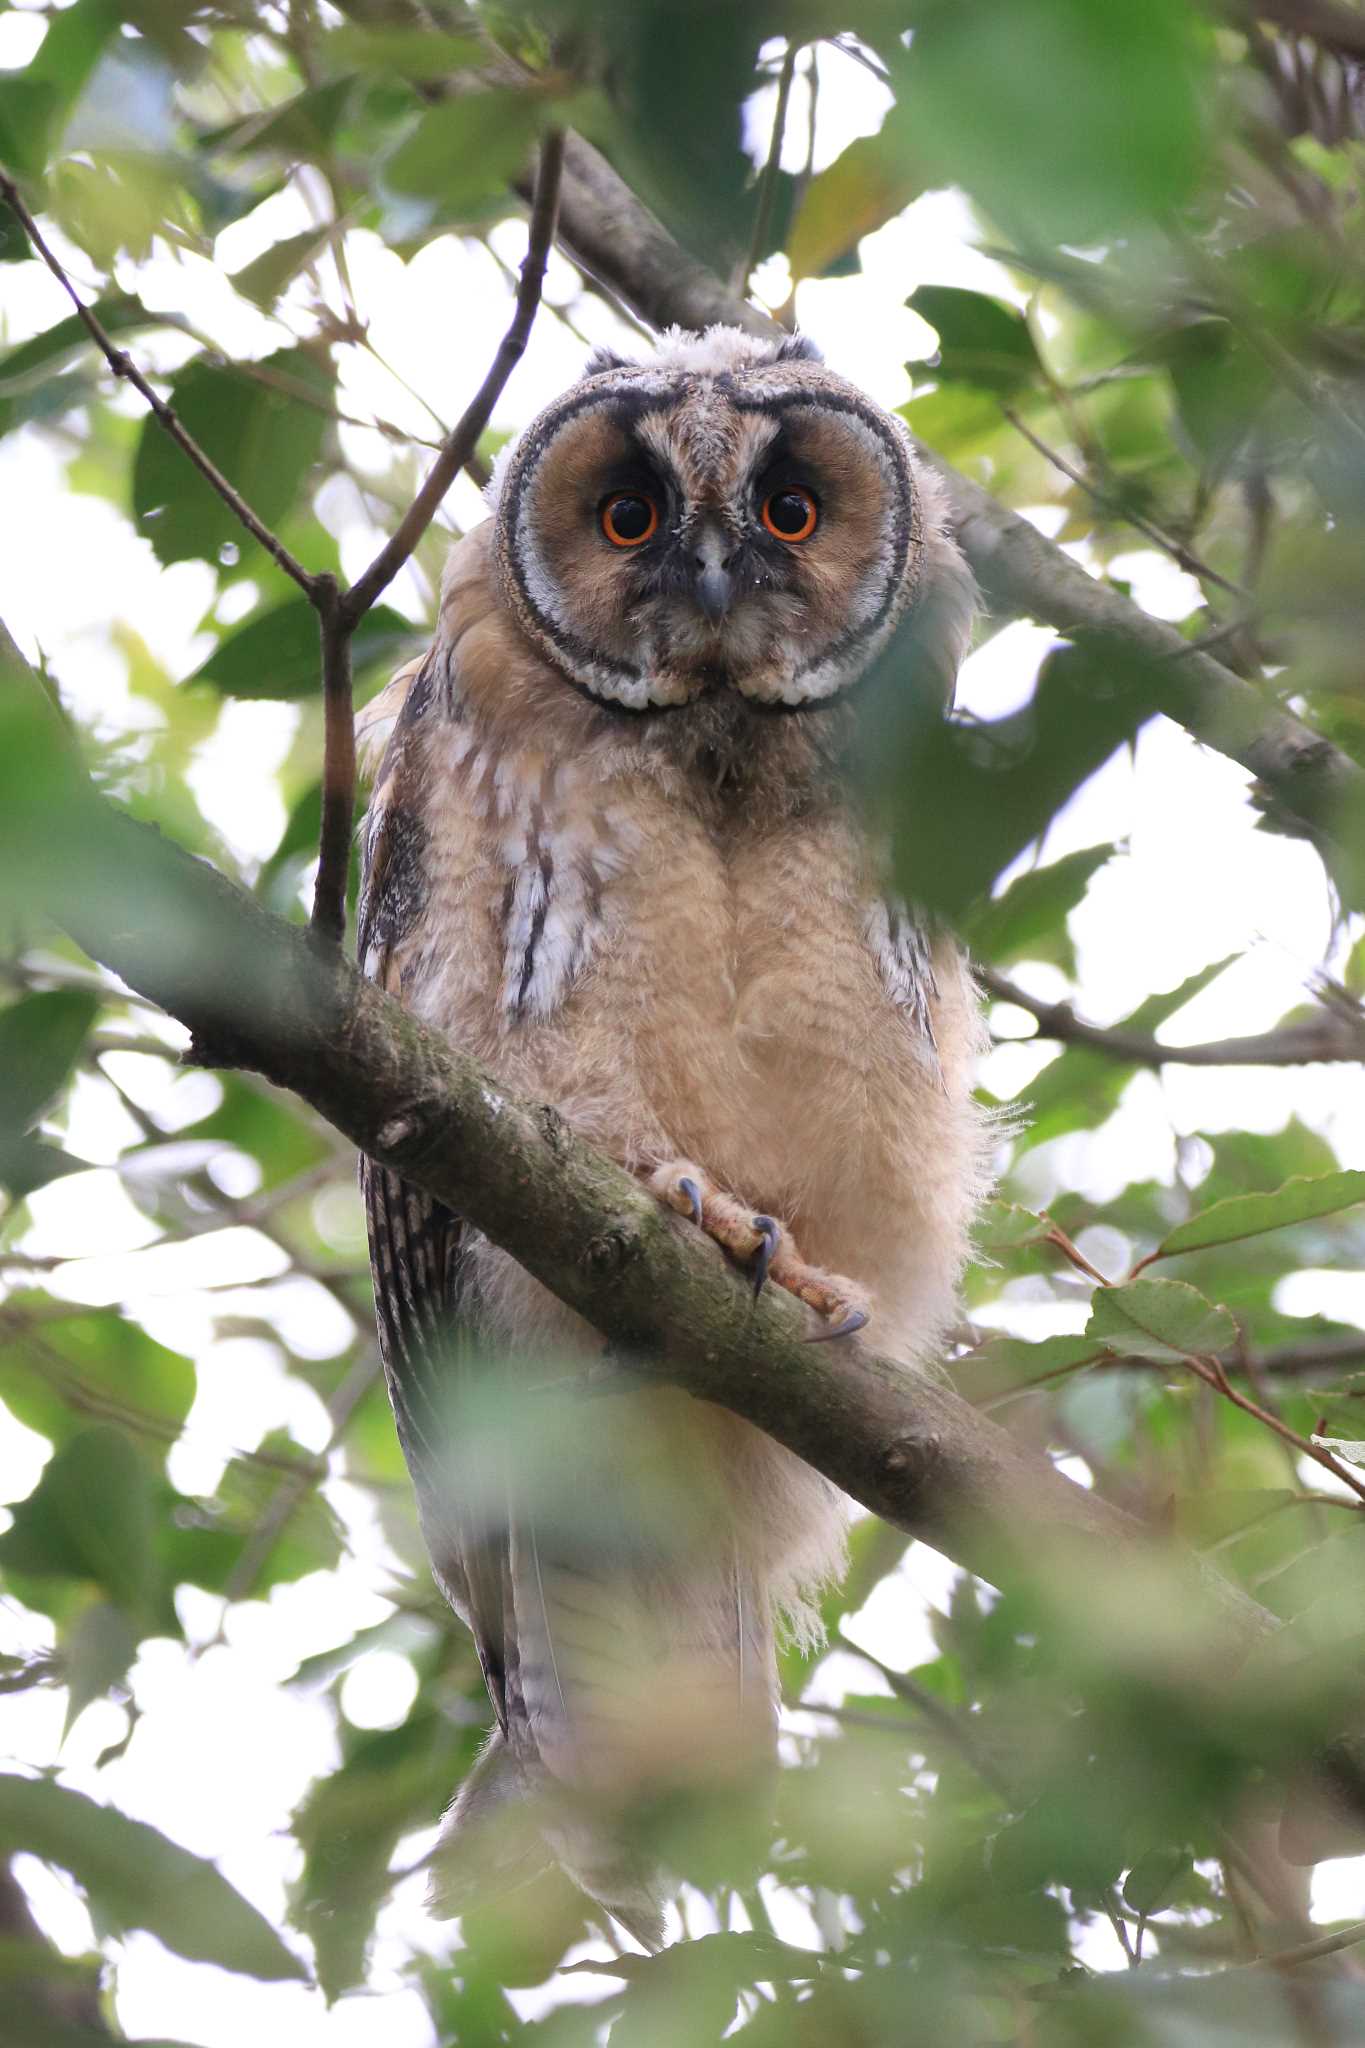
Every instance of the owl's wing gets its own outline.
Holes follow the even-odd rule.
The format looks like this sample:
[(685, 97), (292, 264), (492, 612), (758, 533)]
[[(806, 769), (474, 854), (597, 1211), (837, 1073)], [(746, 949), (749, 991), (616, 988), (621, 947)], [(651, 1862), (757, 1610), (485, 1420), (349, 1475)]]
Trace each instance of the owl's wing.
[[(467, 1489), (458, 1483), (459, 1447), (455, 1433), (465, 1381), (475, 1370), (477, 1335), (463, 1273), (466, 1226), (456, 1214), (397, 1174), (362, 1157), (360, 1179), (367, 1219), (381, 1356), (401, 1447), (414, 1481), (425, 1539), (441, 1588), (471, 1629), (492, 1701), (505, 1732), (507, 1667), (504, 1592), (508, 1548), (505, 1520), (460, 1502)], [(411, 749), (405, 745), (423, 705), (425, 672), (421, 662), (400, 673), (376, 704), (370, 729), (383, 722), (387, 739), (364, 831), (357, 950), (366, 975), (394, 994), (401, 993), (404, 967), (421, 941), (424, 907), (422, 792)]]

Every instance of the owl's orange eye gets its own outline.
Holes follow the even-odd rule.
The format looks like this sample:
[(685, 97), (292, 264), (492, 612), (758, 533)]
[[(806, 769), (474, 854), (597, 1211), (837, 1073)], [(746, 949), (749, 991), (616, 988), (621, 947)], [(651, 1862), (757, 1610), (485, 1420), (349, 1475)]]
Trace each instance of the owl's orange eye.
[(762, 508), (762, 522), (769, 533), (786, 542), (797, 543), (805, 541), (814, 531), (818, 522), (818, 507), (812, 492), (800, 487), (788, 487), (770, 494)]
[(652, 499), (636, 492), (618, 492), (605, 499), (600, 511), (602, 529), (607, 539), (617, 547), (626, 548), (638, 547), (653, 536), (659, 524), (658, 508)]

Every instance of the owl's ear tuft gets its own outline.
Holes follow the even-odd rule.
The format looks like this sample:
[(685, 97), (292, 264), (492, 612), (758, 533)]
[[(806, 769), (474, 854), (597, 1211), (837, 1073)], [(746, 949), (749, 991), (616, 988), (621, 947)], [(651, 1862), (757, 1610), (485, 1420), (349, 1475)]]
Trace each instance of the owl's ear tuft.
[(636, 367), (625, 357), (608, 347), (604, 346), (594, 350), (588, 359), (583, 373), (585, 377), (591, 377), (613, 371)]
[(801, 361), (820, 363), (824, 361), (822, 351), (812, 338), (801, 334), (796, 334), (783, 341), (776, 350), (772, 358), (774, 363), (787, 363)]

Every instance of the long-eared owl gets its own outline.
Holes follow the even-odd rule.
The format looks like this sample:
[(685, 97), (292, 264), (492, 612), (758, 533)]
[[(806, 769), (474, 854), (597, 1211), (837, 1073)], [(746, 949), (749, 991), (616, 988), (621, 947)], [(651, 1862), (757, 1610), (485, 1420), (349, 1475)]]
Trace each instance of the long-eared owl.
[[(970, 1091), (978, 1015), (961, 957), (895, 899), (850, 767), (864, 679), (874, 663), (897, 691), (949, 696), (970, 626), (973, 590), (935, 486), (898, 421), (825, 366), (809, 345), (720, 329), (667, 335), (644, 363), (602, 356), (504, 452), (489, 489), (491, 516), (451, 552), (434, 642), (361, 717), (378, 769), (366, 825), (359, 947), (365, 972), (522, 1092), (546, 1101), (770, 1285), (787, 1285), (808, 1303), (813, 1333), (843, 1340), (870, 1318), (878, 1347), (915, 1369), (931, 1359), (951, 1317), (985, 1150)], [(553, 1859), (648, 1945), (660, 1940), (668, 1881), (617, 1822), (641, 1793), (756, 1771), (775, 1746), (777, 1639), (814, 1628), (811, 1597), (842, 1559), (844, 1503), (827, 1482), (743, 1421), (680, 1393), (637, 1386), (562, 1398), (602, 1352), (602, 1340), (468, 1223), (368, 1161), (362, 1169), (386, 1376), (437, 1582), (475, 1637), (497, 1724), (448, 1815), (433, 1871), (436, 1907), (460, 1913), (481, 1885), (510, 1886)]]

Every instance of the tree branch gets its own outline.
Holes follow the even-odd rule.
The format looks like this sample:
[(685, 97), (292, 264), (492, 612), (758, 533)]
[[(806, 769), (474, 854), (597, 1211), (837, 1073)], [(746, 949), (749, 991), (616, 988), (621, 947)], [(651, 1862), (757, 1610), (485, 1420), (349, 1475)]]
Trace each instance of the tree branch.
[(1284, 1066), (1325, 1062), (1360, 1062), (1365, 1059), (1365, 1022), (1324, 1008), (1310, 1018), (1262, 1034), (1186, 1046), (1164, 1044), (1149, 1035), (1091, 1024), (1076, 1016), (1068, 1002), (1048, 1003), (1034, 997), (997, 971), (977, 966), (976, 979), (989, 996), (1026, 1010), (1038, 1023), (1037, 1037), (1091, 1048), (1119, 1061), (1155, 1068), (1170, 1065), (1217, 1067), (1236, 1065)]
[[(441, 1039), (301, 928), (272, 916), (220, 875), (92, 794), (40, 682), (0, 633), (11, 719), (0, 737), (0, 872), (24, 875), (26, 888), (96, 959), (191, 1030), (201, 1059), (256, 1070), (300, 1095), (363, 1150), (466, 1217), (648, 1373), (730, 1409), (776, 1438), (869, 1508), (986, 1576), (1002, 1580), (1059, 1548), (1138, 1550), (1146, 1540), (1140, 1525), (1066, 1478), (951, 1391), (853, 1343), (810, 1345), (807, 1314), (779, 1289), (758, 1298), (713, 1244), (572, 1132), (554, 1109), (515, 1098), (478, 1062)], [(1245, 1653), (1274, 1620), (1219, 1576), (1202, 1570), (1197, 1598), (1229, 1655)]]
[[(998, 610), (1047, 622), (1068, 638), (1100, 646), (1119, 659), (1140, 666), (1153, 709), (1163, 711), (1199, 739), (1244, 764), (1337, 858), (1336, 871), (1352, 901), (1365, 901), (1365, 857), (1353, 842), (1365, 813), (1365, 771), (1329, 742), (1165, 623), (1146, 614), (1121, 592), (1092, 577), (1057, 546), (919, 442), (920, 457), (944, 479), (957, 535), (986, 598)], [(566, 141), (559, 237), (572, 257), (651, 326), (698, 328), (725, 321), (757, 334), (779, 336), (783, 330), (757, 307), (733, 295), (707, 268), (688, 255), (594, 148), (573, 134)]]

